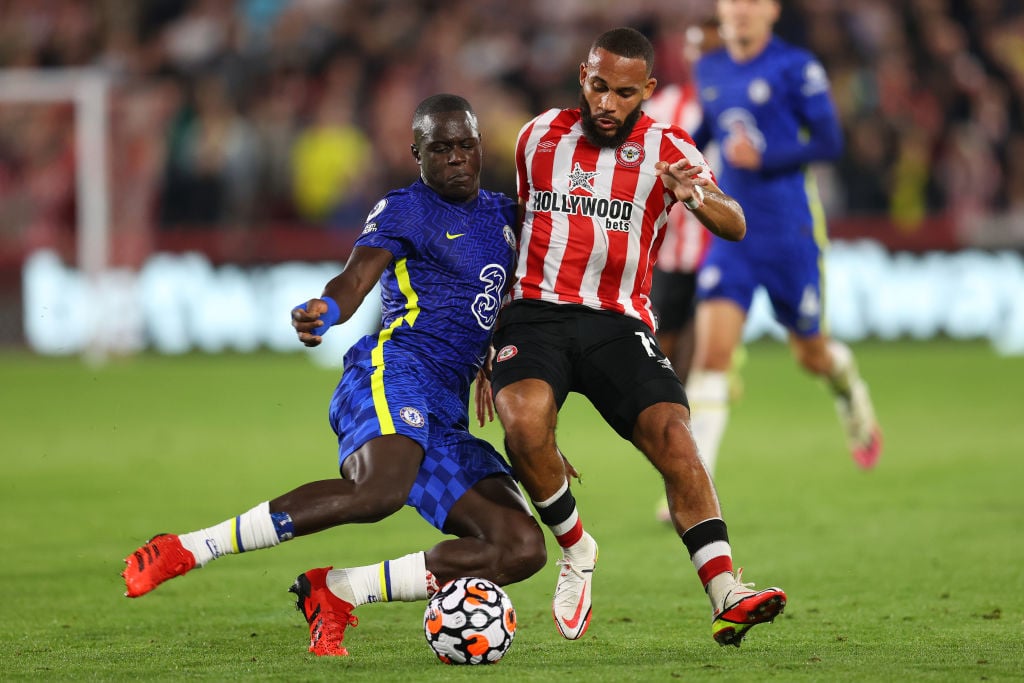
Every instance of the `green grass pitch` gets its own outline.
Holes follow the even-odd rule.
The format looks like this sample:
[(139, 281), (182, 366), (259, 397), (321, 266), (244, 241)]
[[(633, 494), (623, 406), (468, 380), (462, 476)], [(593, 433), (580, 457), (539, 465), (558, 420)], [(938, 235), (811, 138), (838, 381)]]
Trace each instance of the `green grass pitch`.
[[(579, 642), (562, 641), (551, 620), (549, 603), (556, 576), (554, 554), (541, 574), (507, 589), (519, 612), (519, 632), (507, 657), (495, 667), (449, 668), (434, 660), (422, 637), (422, 604), (367, 605), (357, 611), (362, 623), (347, 636), (351, 657), (318, 659), (306, 652), (307, 630), (286, 589), (298, 573), (314, 566), (366, 564), (428, 547), (442, 537), (408, 510), (378, 525), (342, 527), (264, 551), (225, 558), (136, 600), (125, 599), (119, 575), (123, 557), (153, 533), (186, 531), (223, 520), (306, 481), (335, 476), (334, 441), (325, 412), (337, 376), (297, 355), (139, 356), (91, 368), (76, 359), (47, 359), (10, 351), (0, 355), (0, 448), (3, 452), (0, 581), (0, 679), (373, 681), (448, 680), (528, 681), (575, 680), (983, 681), (1024, 679), (1024, 359), (997, 358), (985, 343), (932, 342), (859, 343), (854, 347), (883, 421), (887, 447), (877, 470), (865, 474), (852, 465), (825, 389), (798, 371), (784, 346), (766, 341), (750, 346), (743, 397), (735, 407), (721, 453), (717, 483), (737, 560), (749, 581), (786, 588), (790, 606), (774, 624), (756, 627), (740, 649), (717, 647), (710, 638), (709, 608), (678, 537), (652, 519), (659, 479), (639, 453), (616, 437), (584, 400), (571, 399), (561, 415), (559, 441), (584, 478), (575, 488), (585, 525), (601, 543), (592, 626)], [(491, 425), (483, 433), (500, 444), (500, 429)]]

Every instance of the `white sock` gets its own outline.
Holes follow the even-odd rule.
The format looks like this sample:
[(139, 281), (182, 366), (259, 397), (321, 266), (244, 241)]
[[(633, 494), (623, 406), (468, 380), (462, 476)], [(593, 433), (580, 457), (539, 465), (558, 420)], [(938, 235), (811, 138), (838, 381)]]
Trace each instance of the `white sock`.
[(571, 562), (575, 564), (588, 564), (593, 561), (595, 540), (586, 532), (583, 532), (581, 538), (573, 545), (563, 549), (564, 556)]
[(736, 586), (737, 582), (735, 575), (731, 572), (723, 572), (712, 578), (707, 585), (707, 594), (711, 603), (713, 610), (721, 610), (724, 606), (724, 601), (728, 593)]
[(281, 542), (269, 511), (269, 501), (265, 501), (249, 511), (210, 528), (202, 529), (178, 536), (182, 545), (194, 555), (198, 566), (202, 566), (222, 555), (246, 552), (252, 550), (276, 546)]
[(687, 394), (691, 411), (691, 430), (700, 455), (709, 473), (713, 476), (720, 444), (727, 425), (729, 414), (729, 386), (727, 373), (716, 371), (699, 371), (691, 374), (687, 387)]
[(431, 573), (425, 568), (425, 552), (418, 552), (392, 560), (361, 567), (338, 569), (329, 571), (326, 578), (326, 585), (332, 593), (356, 606), (373, 602), (389, 602), (393, 601), (412, 602), (426, 600), (431, 593), (431, 587), (436, 592), (436, 584)]
[(857, 376), (857, 370), (852, 351), (844, 343), (834, 340), (829, 340), (827, 344), (832, 360), (832, 367), (826, 378), (829, 387), (834, 394), (848, 398), (853, 384)]

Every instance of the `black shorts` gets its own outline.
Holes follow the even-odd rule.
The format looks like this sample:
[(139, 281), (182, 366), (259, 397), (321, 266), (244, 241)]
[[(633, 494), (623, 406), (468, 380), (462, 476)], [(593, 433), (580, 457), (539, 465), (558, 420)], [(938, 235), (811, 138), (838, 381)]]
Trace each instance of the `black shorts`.
[(495, 395), (504, 387), (523, 379), (541, 379), (552, 387), (559, 410), (571, 390), (587, 397), (613, 429), (625, 439), (631, 440), (636, 419), (645, 408), (660, 402), (671, 402), (689, 407), (683, 386), (647, 326), (641, 321), (621, 314), (595, 310), (581, 305), (548, 303), (539, 301), (518, 301), (509, 305), (500, 313), (493, 339), (497, 354), (493, 365), (492, 384)]
[(695, 317), (696, 301), (696, 272), (674, 272), (664, 271), (654, 268), (651, 295), (652, 304), (657, 316), (658, 332), (676, 332), (682, 330)]

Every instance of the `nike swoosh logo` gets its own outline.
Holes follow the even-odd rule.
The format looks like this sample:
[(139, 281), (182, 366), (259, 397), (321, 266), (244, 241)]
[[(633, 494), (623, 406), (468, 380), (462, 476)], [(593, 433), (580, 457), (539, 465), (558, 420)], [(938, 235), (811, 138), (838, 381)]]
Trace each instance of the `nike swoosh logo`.
[(447, 239), (451, 240), (465, 235), (465, 233), (454, 234), (450, 234), (452, 233), (446, 231), (446, 235)]
[(581, 616), (581, 612), (585, 601), (584, 599), (586, 595), (586, 588), (585, 586), (584, 591), (581, 595), (574, 614), (571, 619), (562, 619), (563, 623), (570, 629), (575, 629), (579, 623)]

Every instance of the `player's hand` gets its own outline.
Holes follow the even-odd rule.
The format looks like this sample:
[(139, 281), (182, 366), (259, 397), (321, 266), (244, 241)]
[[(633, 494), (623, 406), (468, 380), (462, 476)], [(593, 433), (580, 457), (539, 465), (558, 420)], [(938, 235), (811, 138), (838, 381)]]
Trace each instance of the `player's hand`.
[(484, 368), (481, 368), (477, 374), (474, 392), (476, 410), (476, 414), (479, 426), (483, 427), (486, 423), (494, 421), (494, 407), (490, 379)]
[(316, 298), (308, 300), (304, 307), (300, 306), (293, 308), (291, 312), (292, 326), (297, 332), (298, 339), (307, 347), (315, 347), (321, 344), (322, 336), (313, 334), (313, 330), (322, 326), (321, 315), (327, 313), (328, 309), (327, 303), (321, 299)]
[(572, 478), (581, 483), (582, 481), (581, 476), (579, 473), (567, 458), (556, 445), (556, 450), (558, 454), (562, 459), (567, 478)]
[(670, 164), (664, 161), (658, 161), (655, 165), (655, 174), (661, 177), (663, 183), (668, 190), (673, 193), (678, 201), (686, 202), (695, 196), (694, 186), (708, 186), (710, 181), (706, 178), (700, 176), (701, 167), (692, 165), (685, 159), (680, 160)]
[(760, 170), (762, 163), (762, 156), (761, 152), (746, 133), (742, 131), (732, 132), (725, 140), (722, 149), (723, 156), (733, 167), (749, 170)]
[(479, 426), (483, 427), (485, 422), (492, 422), (494, 418), (494, 409), (492, 389), (490, 380), (493, 366), (493, 361), (496, 355), (493, 346), (489, 346), (486, 360), (478, 371), (475, 389), (475, 398), (477, 417)]

